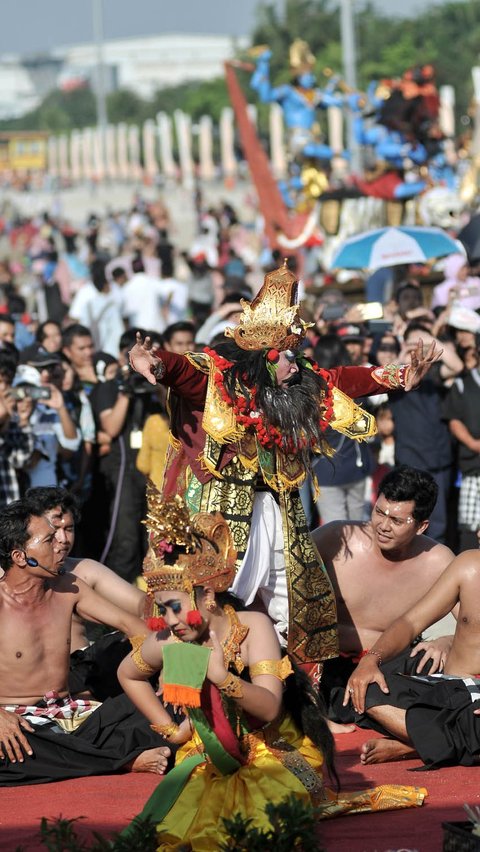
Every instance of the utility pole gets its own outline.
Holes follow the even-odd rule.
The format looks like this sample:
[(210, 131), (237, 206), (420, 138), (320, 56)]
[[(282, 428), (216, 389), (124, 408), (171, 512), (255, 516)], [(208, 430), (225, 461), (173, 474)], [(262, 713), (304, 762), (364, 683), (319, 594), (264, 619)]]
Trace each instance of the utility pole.
[(104, 170), (106, 171), (106, 133), (108, 120), (107, 115), (105, 75), (105, 71), (103, 49), (104, 36), (103, 25), (103, 0), (92, 0), (93, 28), (94, 39), (96, 50), (96, 79), (95, 92), (96, 104), (97, 126), (99, 132), (101, 152), (101, 156)]
[[(344, 78), (347, 84), (353, 91), (357, 91), (357, 75), (356, 71), (357, 67), (354, 22), (353, 0), (340, 0), (341, 26), (341, 37), (343, 64)], [(350, 110), (347, 116), (347, 147), (351, 154), (351, 165), (353, 173), (358, 173), (361, 168), (360, 150), (354, 135), (353, 116)]]

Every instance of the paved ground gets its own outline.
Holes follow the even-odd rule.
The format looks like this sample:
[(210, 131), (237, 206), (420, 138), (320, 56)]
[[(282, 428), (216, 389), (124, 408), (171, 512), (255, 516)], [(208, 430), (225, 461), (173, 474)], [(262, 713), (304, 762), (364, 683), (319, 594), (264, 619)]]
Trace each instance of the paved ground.
[[(76, 226), (84, 224), (89, 214), (104, 215), (107, 211), (124, 209), (131, 205), (136, 193), (149, 200), (161, 197), (169, 208), (174, 225), (173, 238), (176, 245), (181, 249), (188, 249), (195, 235), (195, 216), (193, 202), (193, 191), (176, 183), (171, 182), (160, 189), (138, 185), (119, 183), (101, 186), (86, 184), (71, 188), (54, 191), (17, 192), (9, 190), (0, 191), (0, 204), (9, 199), (23, 215), (34, 215), (47, 210), (65, 216)], [(206, 207), (216, 205), (223, 199), (227, 199), (243, 216), (252, 219), (252, 211), (248, 209), (247, 196), (251, 191), (250, 185), (244, 182), (227, 189), (222, 181), (216, 181), (203, 186), (204, 203)]]

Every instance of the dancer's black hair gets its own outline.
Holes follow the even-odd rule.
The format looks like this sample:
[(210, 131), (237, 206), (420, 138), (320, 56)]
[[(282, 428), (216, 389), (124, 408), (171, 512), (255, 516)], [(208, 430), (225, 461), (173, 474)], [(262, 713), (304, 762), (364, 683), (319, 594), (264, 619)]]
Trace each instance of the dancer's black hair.
[(233, 362), (233, 367), (224, 372), (224, 380), (227, 391), (232, 398), (238, 395), (239, 388), (248, 397), (251, 388), (254, 387), (259, 390), (263, 387), (272, 387), (272, 380), (267, 368), (263, 350), (253, 351), (241, 349), (234, 340), (227, 339), (215, 346), (217, 353), (228, 360)]
[(255, 387), (257, 407), (262, 411), (268, 425), (276, 428), (282, 436), (282, 448), (288, 452), (294, 452), (308, 469), (310, 465), (311, 446), (315, 445), (318, 451), (328, 451), (319, 414), (319, 404), (327, 387), (324, 378), (308, 367), (303, 359), (297, 357), (298, 372), (292, 376), (288, 386), (278, 386), (268, 371), (264, 350), (248, 351), (241, 349), (233, 340), (216, 345), (216, 351), (222, 356), (232, 362), (233, 366), (223, 371), (223, 378), (226, 389), (232, 399), (242, 394), (248, 399), (251, 395), (251, 389)]
[(306, 673), (296, 664), (291, 660), (293, 672), (286, 680), (283, 701), (286, 711), (290, 714), (298, 728), (306, 735), (323, 754), (326, 769), (331, 780), (338, 790), (340, 785), (334, 762), (335, 750), (334, 738), (328, 726), (325, 706), (318, 688), (314, 686)]

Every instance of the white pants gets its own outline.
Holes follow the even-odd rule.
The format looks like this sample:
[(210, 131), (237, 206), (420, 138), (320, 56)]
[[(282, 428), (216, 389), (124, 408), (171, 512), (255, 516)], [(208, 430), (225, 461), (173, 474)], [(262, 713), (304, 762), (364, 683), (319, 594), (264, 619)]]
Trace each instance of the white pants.
[(284, 540), (281, 513), (279, 507), (270, 492), (258, 492), (255, 497), (249, 538), (245, 555), (241, 566), (236, 575), (231, 591), (241, 598), (247, 606), (251, 604), (258, 593), (274, 625), (281, 644), (286, 646), (286, 637), (288, 629), (288, 597), (284, 549)]

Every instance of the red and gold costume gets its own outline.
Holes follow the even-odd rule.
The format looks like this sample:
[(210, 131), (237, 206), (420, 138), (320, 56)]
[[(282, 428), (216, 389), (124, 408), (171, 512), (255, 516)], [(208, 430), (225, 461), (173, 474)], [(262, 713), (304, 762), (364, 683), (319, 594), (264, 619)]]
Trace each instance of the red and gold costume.
[[(297, 662), (318, 662), (338, 655), (335, 597), (321, 559), (312, 541), (298, 492), (309, 472), (298, 456), (283, 449), (273, 431), (264, 429), (254, 418), (260, 416), (254, 411), (255, 388), (251, 393), (252, 399), (229, 400), (223, 391), (222, 374), (229, 364), (213, 352), (181, 355), (157, 349), (160, 361), (157, 379), (170, 388), (171, 432), (162, 492), (164, 499), (180, 493), (191, 512), (221, 512), (229, 524), (238, 556), (237, 569), (242, 565), (249, 537), (254, 500), (258, 491), (270, 490), (281, 511), (289, 607), (288, 626), (288, 651)], [(229, 334), (241, 348), (253, 351), (273, 346), (280, 351), (298, 346), (305, 333), (306, 326), (298, 316), (298, 305), (294, 304), (297, 282), (287, 267), (268, 274), (260, 292), (253, 302), (243, 304), (244, 312), (238, 326)], [(373, 417), (354, 404), (352, 399), (403, 386), (408, 368), (342, 367), (324, 372), (310, 361), (306, 366), (323, 375), (327, 388), (319, 400), (319, 418), (325, 418), (333, 428), (359, 440), (369, 437), (375, 430)], [(312, 452), (321, 452), (320, 448), (312, 446)]]

